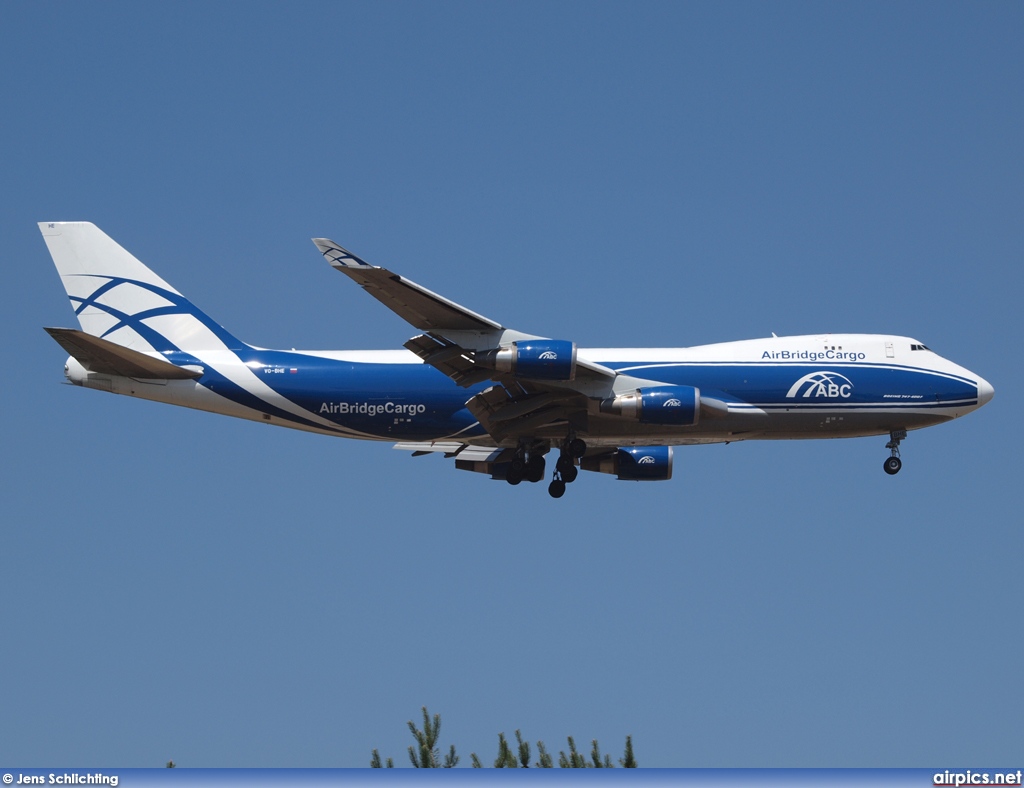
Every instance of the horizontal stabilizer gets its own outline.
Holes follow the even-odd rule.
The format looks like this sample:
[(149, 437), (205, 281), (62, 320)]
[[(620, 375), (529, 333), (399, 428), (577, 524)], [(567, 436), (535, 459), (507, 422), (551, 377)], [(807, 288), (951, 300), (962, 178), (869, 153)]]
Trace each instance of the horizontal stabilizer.
[(75, 329), (46, 327), (45, 331), (89, 372), (139, 379), (195, 379), (202, 376), (202, 372), (181, 367)]

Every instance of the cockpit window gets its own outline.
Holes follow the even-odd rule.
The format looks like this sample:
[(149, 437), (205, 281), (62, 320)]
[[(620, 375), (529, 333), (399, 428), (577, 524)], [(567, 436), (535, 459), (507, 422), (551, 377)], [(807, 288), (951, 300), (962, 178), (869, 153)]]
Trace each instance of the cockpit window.
[(922, 344), (911, 344), (911, 351), (930, 351), (930, 348)]

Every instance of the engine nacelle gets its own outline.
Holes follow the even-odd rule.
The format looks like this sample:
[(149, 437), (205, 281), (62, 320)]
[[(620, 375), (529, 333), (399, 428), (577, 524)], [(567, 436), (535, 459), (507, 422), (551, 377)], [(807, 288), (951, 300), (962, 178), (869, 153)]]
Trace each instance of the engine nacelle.
[(669, 480), (672, 475), (673, 447), (669, 446), (639, 447), (620, 448), (613, 454), (583, 457), (580, 462), (581, 469), (591, 471), (613, 474), (620, 480), (645, 481)]
[(476, 361), (483, 366), (518, 377), (542, 380), (571, 381), (575, 378), (577, 349), (575, 343), (569, 341), (542, 339), (517, 341), (508, 346), (482, 352), (477, 354)]
[(698, 424), (701, 400), (699, 389), (689, 386), (660, 386), (647, 389), (638, 389), (633, 393), (622, 395), (601, 401), (600, 412), (631, 418), (643, 423), (688, 426)]

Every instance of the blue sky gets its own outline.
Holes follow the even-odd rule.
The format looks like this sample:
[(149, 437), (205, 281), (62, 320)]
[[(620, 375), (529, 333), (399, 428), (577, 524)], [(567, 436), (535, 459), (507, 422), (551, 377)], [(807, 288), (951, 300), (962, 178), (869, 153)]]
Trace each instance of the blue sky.
[[(282, 3), (74, 4), (7, 2), (0, 27), (0, 234), (8, 308), (1, 313), (8, 361), (3, 407), (0, 763), (34, 765), (363, 766), (374, 746), (405, 764), (406, 726), (424, 704), (443, 715), (442, 743), (493, 760), (499, 730), (563, 749), (567, 733), (619, 756), (627, 733), (645, 766), (1018, 766), (1024, 754), (1021, 569), (1019, 354), (1024, 202), (1024, 8), (1018, 3)], [(399, 348), (412, 329), (325, 264), (308, 238), (321, 235), (509, 326), (594, 346), (681, 346), (770, 335), (852, 331), (911, 335), (994, 383), (994, 402), (962, 421), (911, 434), (898, 478), (882, 473), (885, 438), (697, 447), (677, 451), (674, 480), (642, 486), (587, 473), (557, 502), (539, 485), (514, 488), (379, 445), (330, 439), (60, 385), (65, 355), (41, 329), (75, 322), (35, 222), (92, 220), (241, 338), (264, 347)]]

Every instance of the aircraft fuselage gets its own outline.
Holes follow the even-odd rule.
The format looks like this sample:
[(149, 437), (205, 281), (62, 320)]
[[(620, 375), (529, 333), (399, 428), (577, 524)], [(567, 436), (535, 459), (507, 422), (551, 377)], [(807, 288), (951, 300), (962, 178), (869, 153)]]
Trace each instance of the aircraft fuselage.
[[(991, 397), (991, 386), (978, 376), (931, 351), (912, 338), (883, 335), (825, 334), (740, 341), (685, 348), (616, 349), (579, 349), (579, 354), (620, 373), (698, 388), (701, 395), (725, 403), (729, 415), (702, 419), (688, 426), (631, 423), (596, 412), (587, 413), (587, 442), (591, 445), (678, 445), (756, 439), (791, 439), (879, 435), (900, 428), (911, 430), (954, 419), (977, 408)], [(196, 380), (149, 381), (86, 372), (72, 357), (68, 361), (68, 378), (78, 385), (325, 434), (382, 441), (490, 440), (464, 403), (487, 384), (463, 388), (407, 351), (289, 351), (241, 349), (215, 351), (200, 359), (188, 354), (164, 353), (169, 362), (200, 367), (205, 373)], [(563, 437), (553, 430), (551, 440)]]

